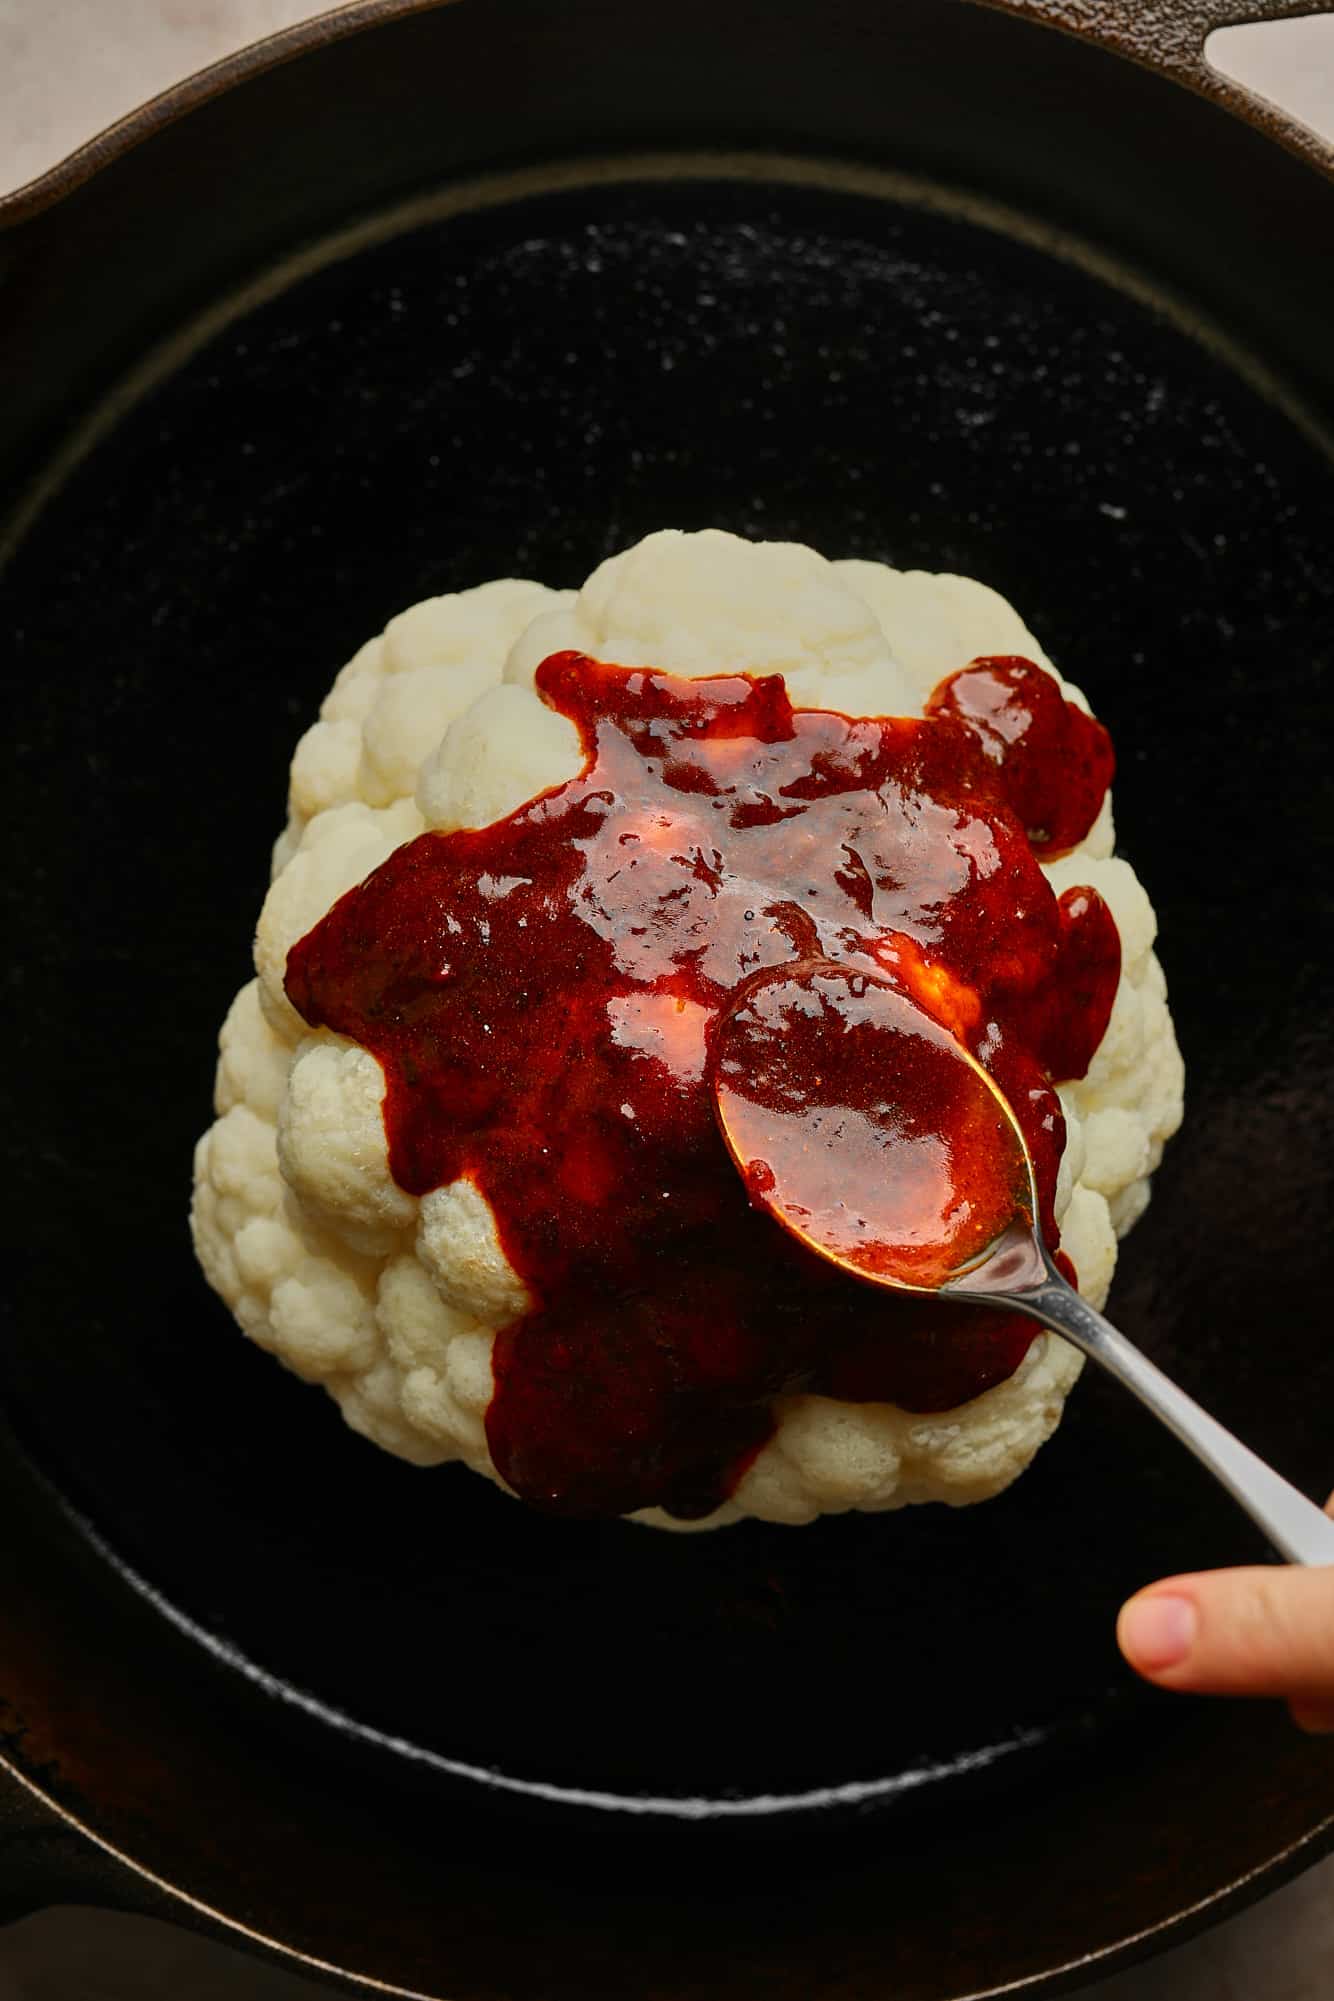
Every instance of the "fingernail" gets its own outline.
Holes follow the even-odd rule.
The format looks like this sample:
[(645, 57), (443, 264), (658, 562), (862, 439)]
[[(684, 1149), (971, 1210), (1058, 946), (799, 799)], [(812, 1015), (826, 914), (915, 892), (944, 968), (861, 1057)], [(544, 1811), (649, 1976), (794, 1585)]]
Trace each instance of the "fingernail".
[(1132, 1601), (1123, 1611), (1120, 1627), (1120, 1638), (1123, 1650), (1135, 1666), (1157, 1671), (1178, 1664), (1189, 1654), (1195, 1638), (1197, 1618), (1193, 1602), (1173, 1594), (1155, 1594)]
[(1334, 1735), (1334, 1709), (1317, 1704), (1306, 1706), (1297, 1701), (1291, 1701), (1289, 1707), (1293, 1720), (1299, 1729), (1309, 1734), (1318, 1735)]

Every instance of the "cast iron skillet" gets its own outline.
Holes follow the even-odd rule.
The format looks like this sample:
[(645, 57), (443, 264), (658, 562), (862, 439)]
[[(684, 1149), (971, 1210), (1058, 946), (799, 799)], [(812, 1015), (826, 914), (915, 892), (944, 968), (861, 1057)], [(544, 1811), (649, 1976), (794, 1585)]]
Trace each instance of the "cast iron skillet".
[(362, 1983), (449, 1997), (839, 1995), (939, 2001), (1070, 1981), (1226, 1910), (1331, 1844), (1334, 1756), (1266, 1710), (1153, 1702), (1119, 1668), (1110, 1626), (1119, 1597), (1151, 1574), (1258, 1554), (1242, 1522), (1115, 1391), (1084, 1382), (1057, 1438), (1011, 1495), (983, 1509), (679, 1539), (533, 1519), (464, 1473), (416, 1474), (353, 1440), (328, 1404), (241, 1341), (194, 1271), (183, 1227), (190, 1142), (206, 1119), (213, 1032), (245, 962), (291, 745), (340, 659), (403, 603), (501, 573), (574, 583), (600, 556), (664, 522), (806, 538), (827, 551), (979, 574), (1013, 597), (1117, 732), (1120, 836), (1152, 889), (1190, 1081), (1190, 1113), (1119, 1273), (1114, 1306), (1135, 1335), (1312, 1493), (1327, 1488), (1334, 1364), (1319, 1314), (1330, 1191), (1330, 810), (1324, 746), (1334, 603), (1328, 447), (1331, 193), (1318, 149), (1203, 70), (1199, 9), (1151, 48), (1103, 4), (1095, 42), (951, 0), (644, 6), (468, 0), (349, 9), (196, 81), (1, 210), (4, 486), (15, 508), (3, 591), (18, 847), (4, 886), (11, 1054), (9, 1319), (0, 1366), (7, 1535), (0, 1631), (0, 1861), (7, 1909), (81, 1896), (213, 1925)]

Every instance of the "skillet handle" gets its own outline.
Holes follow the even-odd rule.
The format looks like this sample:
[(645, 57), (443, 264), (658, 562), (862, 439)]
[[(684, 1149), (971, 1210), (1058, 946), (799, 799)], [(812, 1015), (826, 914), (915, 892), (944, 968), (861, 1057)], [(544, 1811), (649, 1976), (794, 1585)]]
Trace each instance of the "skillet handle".
[(1269, 22), (1327, 12), (1327, 0), (1174, 0), (1166, 7), (1157, 0), (987, 0), (1011, 12), (1025, 14), (1080, 37), (1101, 43), (1150, 66), (1178, 71), (1205, 67), (1203, 53), (1208, 36), (1220, 27)]
[(1272, 136), (1334, 173), (1334, 147), (1299, 120), (1214, 68), (1205, 57), (1205, 43), (1215, 29), (1249, 23), (1264, 23), (1333, 11), (1328, 0), (1166, 0), (1045, 0), (984, 0), (984, 4), (1058, 28), (1166, 75), (1267, 129)]
[(89, 1835), (0, 1755), (0, 1927), (54, 1903), (82, 1903), (139, 1912), (151, 1916), (167, 1916), (170, 1901), (152, 1880), (131, 1867)]

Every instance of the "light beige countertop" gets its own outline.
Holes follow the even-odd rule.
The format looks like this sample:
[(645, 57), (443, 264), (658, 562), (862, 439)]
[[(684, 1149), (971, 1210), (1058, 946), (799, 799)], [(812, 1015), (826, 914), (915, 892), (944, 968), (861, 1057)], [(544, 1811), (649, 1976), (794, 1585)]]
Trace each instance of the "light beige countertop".
[[(267, 34), (325, 10), (306, 0), (0, 0), (0, 190), (8, 192), (45, 170), (96, 132), (189, 73)], [(182, 1932), (121, 1914), (56, 1909), (0, 1932), (0, 2001), (304, 2001), (331, 1990)], [(1148, 1964), (1083, 1989), (1085, 2001), (1331, 2001), (1334, 1996), (1334, 1862), (1333, 1858), (1235, 1919)], [(1209, 46), (1218, 65), (1334, 138), (1334, 13), (1318, 18), (1227, 30)]]

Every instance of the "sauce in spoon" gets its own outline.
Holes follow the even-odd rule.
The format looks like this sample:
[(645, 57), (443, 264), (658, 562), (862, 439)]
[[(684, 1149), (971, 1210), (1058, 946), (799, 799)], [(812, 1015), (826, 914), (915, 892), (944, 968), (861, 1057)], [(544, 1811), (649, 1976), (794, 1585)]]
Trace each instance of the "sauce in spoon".
[(834, 961), (819, 958), (779, 968), (749, 982), (719, 1028), (713, 1051), (714, 1097), (722, 1133), (755, 1204), (766, 1208), (810, 1248), (870, 1278), (932, 1292), (980, 1264), (1018, 1215), (1032, 1225), (1030, 1169), (1023, 1141), (991, 1080), (955, 1037), (891, 982)]
[(773, 968), (744, 984), (715, 1031), (709, 1063), (716, 1118), (754, 1206), (767, 1211), (809, 1249), (844, 1271), (894, 1292), (930, 1292), (1024, 1313), (1074, 1344), (1120, 1380), (1207, 1466), (1290, 1562), (1334, 1565), (1334, 1522), (1195, 1403), (1076, 1292), (1044, 1243), (1032, 1167), (1020, 1129), (998, 1085), (959, 1042), (890, 981), (824, 958)]

